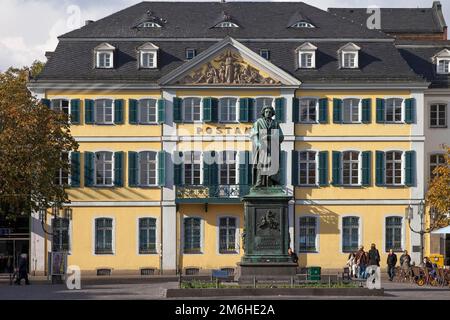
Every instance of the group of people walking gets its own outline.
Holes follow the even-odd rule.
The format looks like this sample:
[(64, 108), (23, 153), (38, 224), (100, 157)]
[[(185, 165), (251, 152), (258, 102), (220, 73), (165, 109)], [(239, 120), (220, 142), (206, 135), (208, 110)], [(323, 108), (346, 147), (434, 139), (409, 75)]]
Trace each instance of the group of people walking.
[[(350, 253), (348, 257), (347, 265), (350, 270), (350, 276), (354, 278), (365, 279), (367, 278), (366, 270), (367, 266), (380, 266), (380, 261), (381, 259), (380, 254), (375, 244), (372, 244), (370, 250), (366, 253), (362, 245), (357, 252)], [(397, 256), (391, 248), (390, 250), (387, 259), (386, 263), (388, 272), (389, 280), (392, 281), (395, 275), (395, 268), (398, 261)], [(400, 258), (400, 265), (402, 269), (409, 270), (411, 266), (411, 258), (406, 249)]]

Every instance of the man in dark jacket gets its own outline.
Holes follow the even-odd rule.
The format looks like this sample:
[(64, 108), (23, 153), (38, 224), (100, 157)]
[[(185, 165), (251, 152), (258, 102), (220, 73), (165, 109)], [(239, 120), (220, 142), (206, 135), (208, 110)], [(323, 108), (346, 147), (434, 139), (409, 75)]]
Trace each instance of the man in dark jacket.
[(369, 266), (372, 265), (380, 266), (379, 261), (380, 263), (380, 256), (379, 252), (376, 248), (376, 245), (372, 243), (371, 248), (368, 253), (368, 260), (369, 260), (368, 264)]
[(298, 263), (298, 257), (296, 253), (290, 248), (288, 250), (288, 254), (291, 258), (292, 262), (296, 263), (297, 265)]
[(387, 259), (388, 273), (389, 277), (389, 281), (393, 281), (393, 279), (395, 275), (395, 268), (397, 261), (397, 257), (393, 250), (394, 249), (390, 249)]
[(28, 260), (27, 255), (28, 254), (24, 253), (20, 255), (19, 262), (19, 272), (18, 277), (16, 281), (16, 284), (19, 285), (21, 284), (21, 280), (24, 279), (25, 279), (26, 286), (30, 284), (28, 278)]

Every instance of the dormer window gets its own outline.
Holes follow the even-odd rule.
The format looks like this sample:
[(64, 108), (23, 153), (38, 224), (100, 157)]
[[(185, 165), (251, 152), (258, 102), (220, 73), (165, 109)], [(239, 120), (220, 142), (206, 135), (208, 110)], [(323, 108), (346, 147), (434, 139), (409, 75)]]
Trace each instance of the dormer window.
[(162, 26), (157, 23), (153, 22), (145, 22), (141, 23), (138, 27), (143, 28), (161, 28)]
[(236, 24), (232, 22), (222, 22), (218, 24), (214, 27), (217, 28), (238, 28), (240, 27)]
[(115, 47), (107, 43), (103, 43), (95, 48), (94, 50), (95, 54), (96, 68), (109, 69), (113, 68), (114, 66), (114, 55)]
[(341, 68), (348, 69), (355, 69), (359, 68), (359, 52), (361, 49), (360, 47), (352, 43), (349, 43), (339, 49), (338, 53), (340, 57), (340, 64)]
[(298, 67), (302, 69), (314, 69), (316, 66), (316, 53), (317, 47), (312, 44), (308, 42), (307, 42), (298, 47), (296, 51), (297, 51), (298, 59)]
[(450, 50), (446, 49), (444, 49), (435, 56), (433, 58), (436, 64), (437, 68), (437, 73), (440, 74), (450, 74)]
[(314, 28), (316, 27), (312, 24), (308, 22), (304, 21), (301, 21), (296, 23), (292, 25), (291, 24), (291, 28)]
[(145, 44), (139, 47), (138, 46), (139, 62), (139, 68), (144, 69), (154, 69), (158, 67), (158, 54), (159, 48), (153, 44), (151, 43), (145, 43)]
[(186, 49), (186, 59), (189, 60), (193, 59), (196, 55), (196, 50), (194, 49)]

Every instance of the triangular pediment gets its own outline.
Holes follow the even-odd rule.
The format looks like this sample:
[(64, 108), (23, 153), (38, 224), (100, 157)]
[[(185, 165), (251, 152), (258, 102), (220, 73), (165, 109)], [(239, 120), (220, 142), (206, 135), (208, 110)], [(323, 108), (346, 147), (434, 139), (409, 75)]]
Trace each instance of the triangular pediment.
[(204, 86), (284, 86), (300, 85), (300, 81), (279, 68), (270, 62), (235, 40), (231, 38), (226, 38), (164, 77), (160, 81), (161, 85)]

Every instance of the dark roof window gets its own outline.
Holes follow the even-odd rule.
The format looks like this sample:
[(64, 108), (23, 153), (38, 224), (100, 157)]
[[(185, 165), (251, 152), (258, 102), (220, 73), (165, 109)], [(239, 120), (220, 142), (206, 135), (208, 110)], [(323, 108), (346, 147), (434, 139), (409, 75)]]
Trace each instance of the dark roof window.
[(299, 21), (301, 22), (298, 22), (292, 25), (291, 28), (314, 28), (316, 27), (312, 24), (308, 22), (304, 21)]
[(217, 28), (238, 28), (240, 27), (236, 24), (232, 22), (222, 22), (218, 24), (214, 27)]
[(145, 22), (141, 23), (138, 27), (143, 28), (161, 28), (162, 26), (157, 23), (153, 22)]
[(260, 52), (260, 56), (267, 60), (270, 60), (270, 51), (267, 49), (261, 49)]
[(189, 48), (187, 49), (186, 50), (186, 59), (189, 60), (193, 59), (196, 55), (196, 50), (194, 49)]

